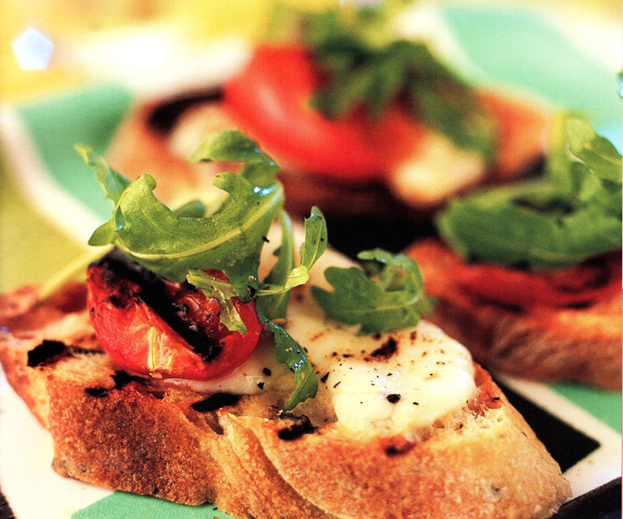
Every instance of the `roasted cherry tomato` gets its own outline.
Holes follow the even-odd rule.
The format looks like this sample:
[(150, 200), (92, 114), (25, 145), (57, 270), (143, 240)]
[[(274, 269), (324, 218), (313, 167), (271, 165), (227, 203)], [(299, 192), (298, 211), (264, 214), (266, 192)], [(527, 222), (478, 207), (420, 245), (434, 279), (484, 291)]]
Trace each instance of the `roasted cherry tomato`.
[(310, 100), (322, 81), (322, 75), (315, 64), (309, 51), (302, 47), (262, 45), (258, 47), (244, 69), (224, 86), (224, 105), (232, 119), (285, 167), (291, 167), (304, 172), (353, 181), (366, 181), (387, 175), (415, 149), (424, 129), (413, 122), (405, 111), (396, 106), (391, 106), (380, 119), (372, 119), (362, 108), (338, 120), (329, 119), (310, 106)]
[(472, 293), (484, 299), (498, 303), (527, 309), (536, 306), (562, 307), (588, 304), (619, 292), (621, 288), (621, 255), (614, 254), (609, 256), (586, 262), (582, 264), (565, 268), (552, 272), (529, 272), (496, 265), (480, 263), (468, 264), (462, 263), (455, 268), (453, 275), (457, 283)]
[(137, 269), (127, 270), (124, 263), (105, 259), (89, 268), (87, 276), (88, 296), (87, 301), (96, 335), (98, 340), (114, 361), (125, 369), (139, 373), (197, 380), (210, 380), (226, 375), (244, 362), (256, 347), (262, 330), (253, 302), (244, 304), (234, 298), (234, 304), (247, 328), (246, 333), (230, 332), (219, 319), (219, 302), (205, 296), (203, 292), (187, 285), (172, 283), (153, 275), (147, 275), (147, 282), (136, 275)]

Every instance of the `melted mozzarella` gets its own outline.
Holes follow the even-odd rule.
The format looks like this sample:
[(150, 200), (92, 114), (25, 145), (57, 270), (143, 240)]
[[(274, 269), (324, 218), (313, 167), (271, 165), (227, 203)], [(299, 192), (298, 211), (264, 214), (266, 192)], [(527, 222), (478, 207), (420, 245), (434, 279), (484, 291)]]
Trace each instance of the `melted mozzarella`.
[(339, 426), (358, 434), (373, 433), (381, 430), (395, 433), (414, 431), (429, 426), (436, 420), (464, 406), (475, 393), (474, 368), (470, 354), (464, 347), (444, 334), (439, 328), (425, 321), (421, 322), (416, 328), (368, 336), (358, 336), (353, 328), (338, 325), (325, 318), (319, 310), (311, 312), (307, 298), (292, 303), (287, 328), (288, 332), (307, 349), (326, 391), (330, 395)]
[(331, 290), (324, 277), (324, 271), (329, 266), (348, 267), (354, 263), (338, 253), (328, 250), (311, 270), (308, 284), (296, 290), (290, 302), (286, 329), (307, 352), (316, 369), (322, 392), (327, 392), (338, 420), (336, 425), (356, 434), (372, 434), (380, 432), (407, 433), (429, 426), (437, 420), (463, 407), (476, 393), (472, 358), (466, 348), (446, 335), (437, 327), (426, 321), (421, 321), (416, 328), (368, 336), (357, 335), (357, 327), (344, 326), (328, 319), (321, 308), (317, 306), (309, 293), (309, 286), (316, 285)]
[(173, 378), (163, 379), (162, 384), (206, 394), (219, 393), (229, 393), (243, 395), (259, 393), (263, 391), (279, 390), (290, 391), (294, 389), (294, 382), (293, 377), (286, 365), (277, 363), (275, 356), (275, 346), (271, 339), (264, 335), (261, 341), (248, 359), (240, 366), (227, 375), (214, 380), (200, 381)]

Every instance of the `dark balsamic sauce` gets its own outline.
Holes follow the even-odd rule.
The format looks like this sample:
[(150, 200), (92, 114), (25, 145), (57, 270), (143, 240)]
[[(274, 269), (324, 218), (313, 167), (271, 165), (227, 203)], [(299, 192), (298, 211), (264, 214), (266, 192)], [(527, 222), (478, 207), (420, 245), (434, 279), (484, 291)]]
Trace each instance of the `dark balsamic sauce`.
[(306, 434), (310, 434), (315, 432), (316, 428), (312, 425), (310, 421), (307, 417), (303, 416), (300, 421), (280, 430), (278, 433), (278, 437), (282, 440), (286, 441), (290, 441), (295, 440)]

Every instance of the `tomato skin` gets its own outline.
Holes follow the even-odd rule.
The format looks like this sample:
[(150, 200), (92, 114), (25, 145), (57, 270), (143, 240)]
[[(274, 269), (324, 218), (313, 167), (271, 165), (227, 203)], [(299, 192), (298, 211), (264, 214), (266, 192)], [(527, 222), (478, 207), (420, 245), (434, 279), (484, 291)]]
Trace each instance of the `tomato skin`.
[(338, 120), (329, 119), (308, 104), (321, 82), (321, 74), (315, 65), (310, 52), (303, 47), (259, 45), (245, 68), (224, 86), (224, 106), (230, 116), (246, 133), (284, 165), (306, 173), (352, 181), (368, 181), (389, 175), (395, 165), (405, 159), (412, 153), (425, 130), (412, 121), (405, 111), (392, 105), (380, 119), (374, 120), (360, 109)]
[(218, 319), (219, 303), (196, 290), (190, 292), (183, 286), (165, 281), (166, 295), (181, 308), (187, 308), (195, 328), (200, 328), (207, 338), (208, 347), (198, 352), (142, 298), (142, 287), (132, 280), (116, 275), (101, 265), (92, 265), (87, 272), (87, 302), (97, 339), (113, 360), (125, 369), (137, 373), (196, 380), (210, 380), (226, 375), (244, 362), (257, 345), (262, 329), (256, 314), (253, 302), (244, 304), (235, 299), (234, 303), (247, 327), (247, 333), (230, 332)]

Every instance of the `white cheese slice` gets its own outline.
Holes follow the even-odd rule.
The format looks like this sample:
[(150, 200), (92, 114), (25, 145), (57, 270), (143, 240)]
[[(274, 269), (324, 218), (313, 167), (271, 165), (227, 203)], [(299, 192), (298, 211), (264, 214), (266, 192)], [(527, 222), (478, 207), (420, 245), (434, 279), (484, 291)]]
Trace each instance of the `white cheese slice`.
[(308, 296), (292, 302), (286, 329), (307, 351), (315, 366), (324, 390), (329, 393), (339, 426), (359, 434), (383, 432), (404, 433), (430, 426), (436, 420), (464, 406), (476, 391), (473, 362), (468, 351), (429, 322), (423, 321), (415, 328), (367, 336), (356, 335), (356, 328), (342, 326), (324, 317)]

